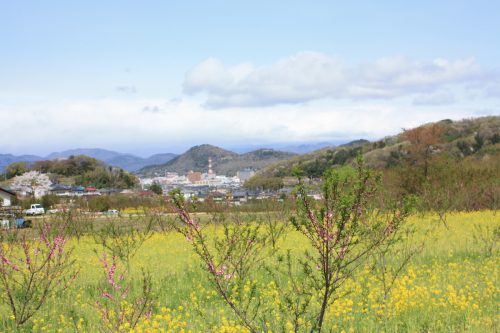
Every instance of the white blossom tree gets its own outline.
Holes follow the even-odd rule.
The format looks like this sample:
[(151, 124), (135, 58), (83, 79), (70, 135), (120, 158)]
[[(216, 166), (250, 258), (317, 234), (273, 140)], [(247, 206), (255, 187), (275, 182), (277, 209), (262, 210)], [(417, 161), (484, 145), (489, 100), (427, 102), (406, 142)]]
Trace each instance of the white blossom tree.
[(25, 194), (34, 196), (35, 198), (39, 198), (47, 193), (50, 189), (52, 183), (47, 174), (43, 174), (37, 171), (30, 171), (20, 175), (16, 176), (13, 181), (10, 187), (14, 190)]

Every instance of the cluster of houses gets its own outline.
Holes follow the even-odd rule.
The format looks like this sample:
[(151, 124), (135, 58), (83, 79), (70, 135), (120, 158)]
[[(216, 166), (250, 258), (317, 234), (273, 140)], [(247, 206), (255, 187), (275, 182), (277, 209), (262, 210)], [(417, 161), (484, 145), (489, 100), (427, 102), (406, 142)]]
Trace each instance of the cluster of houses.
[[(124, 193), (129, 194), (134, 192), (130, 190), (114, 189), (115, 188), (106, 189), (97, 189), (93, 187), (75, 186), (68, 185), (62, 184), (57, 184), (48, 189), (43, 191), (41, 195), (39, 194), (34, 197), (37, 198), (47, 194), (51, 194), (56, 195), (60, 197), (85, 197), (100, 196), (106, 194), (120, 193)], [(0, 188), (0, 205), (5, 207), (11, 205), (13, 200), (16, 196), (27, 196), (30, 194), (20, 191), (15, 192), (5, 188)]]
[(160, 185), (164, 190), (164, 191), (173, 186), (182, 187), (195, 187), (206, 186), (226, 188), (238, 188), (241, 186), (242, 182), (238, 176), (232, 177), (217, 175), (208, 176), (199, 172), (190, 171), (185, 175), (178, 175), (177, 173), (169, 172), (164, 175), (151, 178), (140, 178), (140, 181), (143, 188), (146, 188), (154, 183)]
[[(181, 192), (186, 200), (191, 200), (195, 199), (202, 202), (207, 200), (211, 200), (214, 202), (223, 202), (233, 204), (238, 206), (252, 200), (264, 200), (268, 199), (281, 200), (291, 195), (293, 191), (294, 187), (285, 187), (279, 190), (271, 191), (267, 191), (239, 189), (230, 189), (203, 187), (199, 187), (197, 188), (181, 188)], [(323, 198), (318, 190), (311, 190), (308, 194), (309, 197), (315, 200), (320, 200)]]
[(208, 172), (205, 173), (190, 171), (184, 175), (180, 175), (174, 172), (167, 172), (162, 176), (158, 176), (151, 178), (140, 178), (141, 185), (144, 191), (154, 184), (160, 185), (164, 194), (174, 189), (180, 189), (186, 199), (195, 199), (199, 201), (211, 200), (215, 202), (229, 202), (237, 205), (253, 199), (263, 199), (275, 197), (279, 197), (282, 193), (245, 190), (242, 186), (244, 182), (254, 175), (255, 171), (248, 169), (239, 170), (234, 177), (230, 177), (223, 175), (216, 175), (211, 166), (211, 160), (209, 160), (209, 165)]
[(118, 193), (122, 190), (116, 189), (97, 189), (93, 187), (75, 186), (61, 184), (57, 184), (52, 186), (48, 193), (63, 197), (70, 197), (93, 196), (99, 196), (103, 194)]
[(239, 188), (243, 185), (243, 183), (255, 174), (255, 171), (248, 169), (239, 170), (234, 177), (223, 175), (217, 175), (213, 170), (211, 166), (211, 159), (209, 159), (209, 165), (208, 172), (205, 173), (192, 171), (187, 172), (185, 175), (181, 175), (175, 172), (166, 172), (164, 175), (151, 178), (140, 178), (140, 181), (143, 188), (146, 188), (154, 183), (159, 185), (163, 188), (164, 192), (169, 190), (173, 186), (183, 188), (195, 188), (209, 186), (209, 187), (224, 188), (230, 188), (234, 189)]
[(195, 199), (202, 202), (206, 200), (211, 200), (215, 202), (228, 202), (233, 203), (237, 205), (254, 199), (260, 200), (275, 197), (275, 194), (269, 192), (253, 191), (249, 191), (241, 189), (234, 189), (201, 187), (197, 187), (195, 188), (181, 188), (181, 191), (185, 199), (191, 200)]
[[(151, 178), (139, 178), (143, 189), (147, 189), (154, 184), (161, 186), (164, 194), (174, 189), (179, 189), (186, 199), (191, 199), (195, 198), (199, 201), (203, 201), (210, 199), (216, 202), (228, 202), (237, 205), (252, 200), (275, 199), (280, 199), (289, 195), (297, 183), (296, 177), (285, 177), (283, 180), (284, 188), (276, 191), (256, 191), (248, 190), (243, 187), (244, 182), (254, 175), (255, 171), (248, 169), (239, 170), (234, 177), (229, 177), (222, 175), (216, 175), (211, 166), (211, 159), (209, 159), (208, 172), (204, 173), (190, 171), (184, 175), (180, 175), (174, 172), (166, 172), (165, 175)], [(314, 191), (309, 194), (314, 199), (319, 200), (321, 197), (318, 191)]]

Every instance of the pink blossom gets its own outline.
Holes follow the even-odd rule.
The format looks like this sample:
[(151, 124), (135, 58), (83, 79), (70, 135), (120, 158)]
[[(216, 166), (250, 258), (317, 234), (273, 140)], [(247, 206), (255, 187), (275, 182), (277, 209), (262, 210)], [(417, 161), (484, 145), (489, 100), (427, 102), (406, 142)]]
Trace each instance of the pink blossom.
[(113, 300), (114, 299), (112, 295), (109, 293), (105, 291), (102, 292), (102, 297), (106, 298), (110, 300)]
[(18, 271), (19, 271), (19, 268), (14, 264), (7, 258), (3, 255), (0, 255), (0, 259), (1, 259), (3, 263), (11, 267), (13, 270)]
[(152, 315), (152, 311), (150, 309), (149, 311), (145, 313), (145, 317), (149, 320), (150, 319)]

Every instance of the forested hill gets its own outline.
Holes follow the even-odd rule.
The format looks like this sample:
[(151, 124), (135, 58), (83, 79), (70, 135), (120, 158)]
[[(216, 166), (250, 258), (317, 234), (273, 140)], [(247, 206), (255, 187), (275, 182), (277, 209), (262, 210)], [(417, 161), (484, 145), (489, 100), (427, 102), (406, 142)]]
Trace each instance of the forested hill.
[(211, 158), (213, 162), (213, 168), (216, 173), (230, 176), (235, 175), (237, 171), (246, 168), (251, 168), (256, 170), (261, 169), (270, 164), (279, 161), (293, 157), (295, 154), (287, 152), (278, 151), (271, 149), (261, 149), (243, 154), (239, 154), (222, 148), (207, 144), (195, 146), (165, 164), (143, 168), (138, 173), (142, 175), (158, 175), (167, 172), (177, 172), (181, 174), (185, 173), (191, 170), (202, 172), (206, 172), (208, 168), (208, 159)]
[(59, 159), (36, 161), (31, 163), (23, 162), (15, 162), (7, 167), (4, 174), (5, 178), (9, 179), (26, 172), (34, 170), (43, 173), (49, 174), (54, 183), (60, 182), (75, 185), (79, 185), (100, 188), (132, 188), (138, 184), (138, 179), (130, 173), (119, 168), (106, 165), (105, 163), (94, 158), (82, 155)]
[(290, 159), (272, 164), (262, 170), (246, 184), (250, 187), (266, 187), (266, 184), (270, 184), (274, 187), (282, 185), (282, 178), (291, 176), (294, 168), (300, 168), (306, 176), (312, 178), (318, 178), (329, 168), (352, 163), (358, 154), (362, 154), (367, 165), (381, 169), (391, 168), (411, 159), (420, 158), (426, 158), (426, 156), (416, 156), (423, 154), (430, 158), (436, 156), (445, 156), (458, 160), (469, 160), (473, 163), (491, 159), (498, 159), (500, 154), (500, 116), (492, 116), (473, 119), (468, 119), (459, 121), (445, 120), (406, 130), (397, 135), (388, 137), (372, 142), (361, 140), (337, 147), (320, 149), (311, 153), (294, 157)]

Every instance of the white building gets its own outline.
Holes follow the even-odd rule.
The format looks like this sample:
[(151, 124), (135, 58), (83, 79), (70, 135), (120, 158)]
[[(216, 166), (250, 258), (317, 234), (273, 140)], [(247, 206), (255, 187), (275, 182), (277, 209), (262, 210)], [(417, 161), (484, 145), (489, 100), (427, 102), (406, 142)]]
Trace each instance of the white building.
[(13, 198), (17, 196), (16, 195), (15, 193), (5, 189), (1, 188), (0, 189), (0, 206), (7, 207), (7, 206), (11, 206)]

